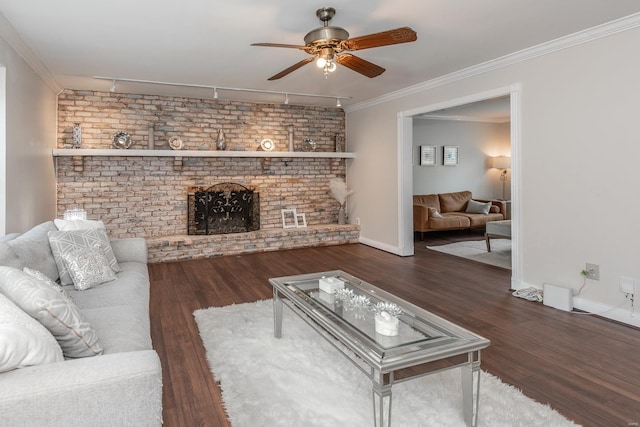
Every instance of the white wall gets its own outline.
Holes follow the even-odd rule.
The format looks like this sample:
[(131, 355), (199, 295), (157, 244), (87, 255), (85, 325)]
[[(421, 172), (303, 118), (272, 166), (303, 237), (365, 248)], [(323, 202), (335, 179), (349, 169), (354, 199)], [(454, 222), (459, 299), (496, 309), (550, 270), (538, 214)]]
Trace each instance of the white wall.
[[(491, 123), (427, 119), (413, 119), (413, 142), (415, 159), (413, 169), (413, 194), (432, 194), (467, 190), (472, 192), (473, 197), (485, 199), (502, 198), (502, 182), (499, 178), (500, 171), (490, 167), (489, 158), (500, 155), (510, 155), (510, 123)], [(420, 145), (437, 146), (437, 161), (435, 166), (421, 166), (419, 160), (419, 149)], [(442, 147), (445, 145), (459, 146), (459, 166), (442, 166)], [(509, 199), (511, 182), (507, 181), (505, 187), (505, 199)]]
[[(521, 106), (519, 166), (521, 211), (520, 237), (523, 285), (541, 286), (546, 282), (578, 288), (581, 283), (580, 271), (586, 262), (600, 264), (600, 282), (590, 282), (574, 301), (577, 307), (596, 312), (613, 309), (604, 315), (630, 323), (638, 323), (639, 314), (632, 318), (629, 304), (618, 290), (619, 276), (630, 276), (640, 283), (640, 207), (638, 185), (640, 181), (638, 112), (640, 61), (636, 47), (640, 45), (640, 28), (634, 28), (496, 69), (429, 86), (423, 91), (349, 110), (347, 116), (349, 148), (358, 155), (348, 169), (349, 183), (356, 191), (352, 197), (349, 216), (361, 218), (363, 242), (380, 242), (380, 247), (399, 248), (402, 234), (395, 225), (399, 215), (398, 192), (401, 187), (396, 168), (398, 157), (399, 113), (520, 83)], [(383, 194), (390, 196), (380, 203)]]
[(0, 143), (0, 155), (4, 159), (4, 169), (0, 171), (5, 199), (5, 205), (2, 215), (4, 219), (4, 229), (0, 229), (0, 234), (25, 231), (32, 226), (55, 217), (56, 210), (55, 205), (56, 190), (54, 170), (51, 149), (55, 147), (56, 94), (46, 84), (4, 39), (0, 38), (0, 66), (5, 68), (6, 74), (5, 102), (6, 116), (6, 129), (4, 133), (4, 143)]

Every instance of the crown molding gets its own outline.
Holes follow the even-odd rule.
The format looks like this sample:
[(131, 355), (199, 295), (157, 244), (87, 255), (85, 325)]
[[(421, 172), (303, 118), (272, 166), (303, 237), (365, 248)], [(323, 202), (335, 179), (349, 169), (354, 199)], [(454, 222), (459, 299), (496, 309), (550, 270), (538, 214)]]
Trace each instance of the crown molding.
[(491, 60), (439, 77), (353, 105), (343, 108), (346, 113), (352, 112), (367, 108), (448, 84), (525, 61), (554, 52), (633, 29), (640, 26), (640, 12), (622, 18), (546, 42)]
[(47, 68), (37, 57), (30, 48), (20, 37), (15, 29), (2, 13), (0, 13), (0, 35), (18, 54), (34, 71), (57, 95), (63, 88), (58, 85), (53, 76)]

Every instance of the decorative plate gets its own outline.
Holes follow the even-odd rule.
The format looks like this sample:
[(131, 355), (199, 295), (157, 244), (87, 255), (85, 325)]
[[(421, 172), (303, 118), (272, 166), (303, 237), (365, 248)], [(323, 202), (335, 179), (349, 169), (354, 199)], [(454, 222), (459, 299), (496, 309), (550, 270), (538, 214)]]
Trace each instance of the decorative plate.
[(112, 140), (112, 144), (115, 148), (120, 149), (128, 149), (132, 145), (132, 141), (128, 132), (120, 131), (115, 133)]
[(173, 136), (175, 137), (171, 137), (168, 142), (171, 149), (175, 150), (179, 150), (183, 148), (184, 145), (182, 140), (180, 138)]
[(260, 148), (261, 147), (263, 151), (272, 151), (275, 147), (275, 143), (270, 139), (263, 139), (260, 144)]
[(308, 152), (315, 151), (316, 147), (316, 145), (315, 141), (309, 138), (304, 138), (302, 142), (302, 150)]

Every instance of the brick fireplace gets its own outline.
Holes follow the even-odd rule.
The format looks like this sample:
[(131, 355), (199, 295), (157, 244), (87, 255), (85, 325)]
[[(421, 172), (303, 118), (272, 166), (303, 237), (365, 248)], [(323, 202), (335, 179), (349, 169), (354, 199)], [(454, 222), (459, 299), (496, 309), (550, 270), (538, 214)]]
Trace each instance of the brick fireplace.
[[(150, 261), (173, 260), (285, 248), (356, 242), (359, 235), (359, 226), (337, 226), (338, 203), (327, 194), (331, 178), (346, 176), (346, 159), (337, 158), (184, 157), (178, 162), (175, 157), (149, 156), (118, 156), (116, 151), (109, 155), (56, 157), (58, 208), (60, 218), (66, 209), (80, 207), (86, 209), (89, 219), (103, 219), (111, 237), (145, 237), (150, 250)], [(344, 113), (341, 109), (282, 105), (65, 90), (59, 97), (58, 148), (70, 148), (74, 123), (80, 123), (83, 131), (83, 148), (96, 149), (111, 148), (111, 138), (116, 131), (124, 130), (132, 136), (134, 144), (130, 149), (148, 149), (148, 126), (154, 126), (155, 149), (168, 150), (168, 139), (175, 135), (183, 139), (186, 150), (215, 150), (216, 129), (224, 128), (230, 150), (256, 151), (262, 138), (271, 138), (276, 144), (276, 151), (288, 151), (288, 133), (293, 130), (297, 142), (308, 136), (314, 139), (319, 151), (333, 151), (336, 135), (344, 139)], [(215, 236), (188, 236), (188, 188), (193, 187), (206, 188), (230, 181), (260, 193), (260, 229), (239, 237), (226, 234)], [(281, 209), (294, 209), (306, 215), (308, 230), (282, 230)]]

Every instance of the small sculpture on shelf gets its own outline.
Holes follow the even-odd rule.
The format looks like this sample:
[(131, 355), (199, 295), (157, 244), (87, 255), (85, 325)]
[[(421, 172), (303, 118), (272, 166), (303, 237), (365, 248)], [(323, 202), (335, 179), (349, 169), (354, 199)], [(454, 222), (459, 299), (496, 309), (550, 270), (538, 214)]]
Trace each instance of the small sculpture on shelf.
[(72, 147), (77, 149), (81, 147), (82, 143), (82, 132), (81, 125), (78, 123), (73, 126), (73, 132)]
[(216, 149), (219, 150), (226, 150), (227, 145), (223, 129), (219, 128), (216, 140)]

